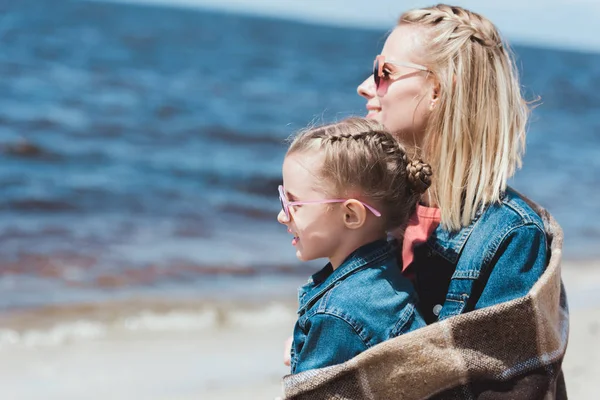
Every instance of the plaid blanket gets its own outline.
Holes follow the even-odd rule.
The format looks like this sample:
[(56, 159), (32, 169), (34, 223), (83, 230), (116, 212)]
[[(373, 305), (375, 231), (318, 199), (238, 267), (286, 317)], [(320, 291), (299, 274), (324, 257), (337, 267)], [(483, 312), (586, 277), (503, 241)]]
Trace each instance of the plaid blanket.
[(567, 345), (569, 325), (566, 298), (560, 275), (563, 235), (560, 227), (547, 211), (535, 205), (531, 205), (542, 216), (550, 245), (549, 265), (540, 279), (525, 297), (467, 313), (438, 322), (380, 344), (342, 364), (283, 377), (284, 399), (372, 399), (566, 399), (567, 395), (561, 366)]

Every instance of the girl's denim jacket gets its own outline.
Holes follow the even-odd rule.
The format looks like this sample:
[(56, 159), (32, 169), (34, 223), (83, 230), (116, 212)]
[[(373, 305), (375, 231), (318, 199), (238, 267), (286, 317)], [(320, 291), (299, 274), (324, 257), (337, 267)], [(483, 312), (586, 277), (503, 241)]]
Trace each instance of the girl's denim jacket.
[(508, 188), (499, 203), (490, 205), (477, 215), (470, 225), (455, 232), (449, 232), (439, 226), (427, 242), (415, 248), (414, 262), (409, 266), (416, 276), (414, 283), (420, 299), (420, 310), (423, 317), (430, 323), (470, 311), (525, 296), (546, 269), (548, 253), (546, 236), (542, 220), (514, 190)]
[(416, 308), (416, 293), (410, 280), (402, 276), (397, 264), (395, 243), (381, 240), (363, 246), (354, 252), (334, 271), (330, 263), (310, 278), (307, 284), (299, 288), (299, 302), (298, 319), (295, 325), (291, 355), (291, 363), (292, 373), (338, 364), (346, 361), (369, 348), (388, 339), (426, 325)]

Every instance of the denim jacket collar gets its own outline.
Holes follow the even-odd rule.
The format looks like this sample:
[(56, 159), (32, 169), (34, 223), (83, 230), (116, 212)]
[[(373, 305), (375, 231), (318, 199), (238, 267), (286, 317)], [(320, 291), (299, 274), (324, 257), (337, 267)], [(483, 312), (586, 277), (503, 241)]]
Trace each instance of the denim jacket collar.
[(362, 246), (350, 254), (345, 260), (337, 269), (333, 270), (331, 263), (328, 263), (323, 269), (312, 275), (307, 284), (300, 288), (300, 302), (299, 313), (308, 307), (312, 302), (339, 282), (358, 270), (367, 266), (377, 260), (386, 257), (389, 253), (393, 251), (393, 244), (384, 239), (381, 239)]
[[(451, 263), (456, 264), (459, 256), (467, 240), (478, 221), (488, 207), (479, 209), (469, 225), (463, 227), (456, 231), (448, 231), (443, 228), (440, 223), (434, 232), (427, 241), (427, 244), (435, 251)], [(507, 198), (507, 193), (503, 192), (500, 197), (500, 202), (503, 202)]]
[(468, 226), (460, 228), (458, 231), (448, 231), (443, 228), (440, 223), (434, 232), (427, 241), (427, 243), (431, 248), (453, 264), (456, 264), (463, 247), (472, 231), (479, 217), (478, 214)]

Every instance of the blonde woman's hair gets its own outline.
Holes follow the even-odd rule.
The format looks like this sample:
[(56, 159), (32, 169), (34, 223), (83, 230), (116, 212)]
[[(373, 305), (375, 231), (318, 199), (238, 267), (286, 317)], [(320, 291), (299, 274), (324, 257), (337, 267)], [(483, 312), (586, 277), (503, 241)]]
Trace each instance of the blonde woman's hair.
[(462, 8), (441, 4), (432, 7), (408, 11), (399, 18), (398, 25), (410, 25), (420, 30), (423, 62), (429, 69), (439, 85), (439, 95), (437, 103), (431, 112), (419, 156), (430, 162), (436, 174), (430, 192), (441, 211), (441, 224), (446, 229), (457, 230), (470, 224), (479, 210), (491, 203), (499, 201), (509, 179), (520, 166), (525, 144), (526, 126), (530, 110), (527, 103), (522, 97), (518, 74), (511, 51), (497, 29), (487, 18)]
[(422, 193), (426, 191), (431, 182), (431, 167), (418, 160), (414, 161), (409, 160), (406, 151), (391, 134), (380, 123), (361, 118), (349, 118), (340, 122), (313, 128), (297, 133), (290, 146), (287, 155), (315, 151), (324, 153), (324, 160), (318, 175), (321, 180), (320, 187), (329, 195), (335, 197), (344, 197), (358, 193), (364, 201), (378, 209), (385, 221), (385, 228), (389, 230), (406, 225)]

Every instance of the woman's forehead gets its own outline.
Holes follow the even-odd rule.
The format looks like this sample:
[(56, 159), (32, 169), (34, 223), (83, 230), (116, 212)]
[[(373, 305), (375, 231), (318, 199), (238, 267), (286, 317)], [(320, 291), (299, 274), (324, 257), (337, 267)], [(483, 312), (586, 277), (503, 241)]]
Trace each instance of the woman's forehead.
[(391, 61), (412, 61), (419, 55), (422, 50), (420, 38), (422, 33), (420, 30), (415, 27), (404, 24), (396, 27), (389, 35), (383, 47), (382, 54)]

